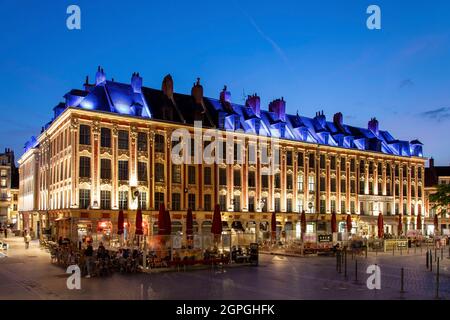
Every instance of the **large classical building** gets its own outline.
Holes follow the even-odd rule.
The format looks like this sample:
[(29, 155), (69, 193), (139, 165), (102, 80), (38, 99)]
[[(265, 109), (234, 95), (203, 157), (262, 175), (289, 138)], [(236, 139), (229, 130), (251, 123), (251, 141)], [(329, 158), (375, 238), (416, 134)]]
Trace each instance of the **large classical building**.
[[(223, 221), (233, 230), (241, 229), (261, 235), (263, 231), (270, 230), (271, 212), (277, 212), (277, 229), (295, 237), (299, 235), (299, 212), (305, 211), (307, 216), (307, 231), (312, 233), (329, 232), (331, 212), (337, 212), (340, 230), (344, 228), (346, 215), (352, 214), (355, 234), (375, 235), (377, 217), (381, 212), (385, 217), (385, 232), (396, 234), (399, 213), (404, 216), (404, 229), (415, 229), (416, 214), (428, 215), (424, 210), (424, 159), (422, 155), (422, 145), (418, 140), (404, 141), (396, 139), (387, 131), (381, 130), (375, 117), (370, 120), (366, 129), (344, 124), (342, 113), (336, 113), (330, 121), (321, 111), (311, 118), (286, 113), (286, 101), (282, 98), (274, 100), (264, 111), (257, 95), (250, 95), (244, 105), (233, 103), (226, 87), (220, 92), (218, 99), (205, 97), (199, 80), (194, 84), (190, 95), (175, 93), (171, 75), (164, 77), (161, 90), (143, 87), (139, 73), (133, 73), (130, 84), (107, 80), (104, 71), (99, 67), (94, 83), (85, 82), (83, 90), (74, 89), (64, 95), (65, 101), (54, 107), (54, 117), (42, 130), (39, 136), (28, 142), (24, 155), (20, 158), (20, 210), (26, 228), (42, 228), (60, 236), (74, 237), (97, 232), (116, 232), (118, 211), (123, 208), (132, 232), (137, 205), (143, 209), (145, 229), (150, 234), (157, 230), (157, 214), (161, 202), (171, 211), (172, 232), (184, 231), (186, 211), (190, 206), (194, 212), (196, 232), (208, 231), (211, 225), (213, 206), (217, 203), (221, 205)], [(179, 128), (193, 134), (195, 120), (202, 123), (202, 132), (213, 129), (230, 134), (234, 142), (217, 152), (220, 159), (236, 151), (231, 163), (176, 164), (171, 159), (172, 133)], [(255, 148), (274, 137), (279, 139), (278, 144), (270, 153), (278, 153), (280, 162), (272, 175), (262, 174), (267, 166)]]
[(15, 226), (18, 221), (18, 186), (19, 182), (18, 171), (15, 162), (14, 151), (7, 148), (4, 153), (0, 153), (0, 225), (6, 224)]

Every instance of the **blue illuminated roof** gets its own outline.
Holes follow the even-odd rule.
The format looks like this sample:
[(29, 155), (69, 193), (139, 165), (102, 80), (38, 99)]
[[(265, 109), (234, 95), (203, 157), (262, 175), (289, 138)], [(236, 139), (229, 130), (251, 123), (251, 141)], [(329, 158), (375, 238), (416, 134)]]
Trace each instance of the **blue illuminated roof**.
[[(227, 130), (242, 130), (247, 133), (252, 133), (266, 136), (359, 150), (372, 151), (401, 156), (415, 156), (422, 157), (422, 143), (416, 139), (410, 142), (397, 140), (388, 131), (378, 130), (378, 123), (377, 119), (371, 119), (367, 128), (361, 128), (344, 124), (340, 113), (334, 115), (333, 121), (327, 121), (324, 114), (319, 112), (312, 118), (299, 115), (284, 114), (286, 101), (278, 99), (270, 111), (255, 109), (248, 104), (244, 105), (236, 104), (230, 101), (231, 94), (224, 88), (220, 99), (202, 97), (203, 89), (198, 81), (194, 86), (191, 95), (173, 93), (168, 91), (142, 87), (142, 78), (137, 74), (133, 74), (130, 84), (107, 81), (103, 69), (99, 68), (95, 84), (85, 83), (84, 90), (73, 89), (64, 96), (66, 101), (54, 108), (56, 118), (66, 107), (78, 107), (83, 109), (107, 112), (186, 124), (193, 124), (195, 120), (203, 121), (203, 127), (212, 127)], [(200, 99), (196, 98), (195, 92), (201, 92)]]

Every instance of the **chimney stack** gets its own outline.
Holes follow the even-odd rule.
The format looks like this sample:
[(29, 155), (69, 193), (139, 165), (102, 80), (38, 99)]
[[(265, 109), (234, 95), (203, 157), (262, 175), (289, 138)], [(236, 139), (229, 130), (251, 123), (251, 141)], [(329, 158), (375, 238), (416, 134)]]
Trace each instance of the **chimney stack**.
[(285, 103), (283, 96), (281, 99), (277, 99), (273, 101), (269, 104), (269, 112), (275, 113), (276, 119), (285, 122), (286, 120), (286, 115), (285, 111), (286, 107), (286, 101)]
[(220, 94), (220, 101), (222, 104), (227, 103), (231, 103), (231, 93), (227, 90), (227, 86), (225, 84), (224, 87)]
[(132, 76), (131, 81), (131, 85), (134, 93), (142, 93), (142, 77), (140, 77), (139, 73), (133, 73)]
[(432, 156), (429, 160), (429, 167), (432, 168), (434, 167), (434, 159)]
[(106, 82), (106, 77), (103, 68), (102, 69), (99, 65), (98, 68), (96, 75), (96, 85), (102, 84)]
[(337, 112), (339, 113), (334, 114), (333, 119), (334, 124), (339, 127), (342, 127), (343, 123), (343, 114), (341, 112)]
[(378, 120), (374, 117), (375, 118), (371, 118), (371, 119), (368, 123), (368, 129), (372, 131), (374, 135), (378, 136), (379, 132), (379, 125)]
[(255, 93), (254, 95), (250, 95), (247, 97), (246, 104), (247, 107), (251, 108), (257, 117), (260, 117), (260, 97)]
[(191, 94), (197, 104), (203, 105), (203, 88), (201, 84), (200, 83), (200, 78), (197, 78), (197, 82), (195, 83), (194, 84), (191, 91)]
[(162, 83), (162, 90), (165, 95), (170, 99), (173, 99), (173, 92), (174, 94), (173, 85), (173, 79), (170, 74), (169, 74), (165, 76)]

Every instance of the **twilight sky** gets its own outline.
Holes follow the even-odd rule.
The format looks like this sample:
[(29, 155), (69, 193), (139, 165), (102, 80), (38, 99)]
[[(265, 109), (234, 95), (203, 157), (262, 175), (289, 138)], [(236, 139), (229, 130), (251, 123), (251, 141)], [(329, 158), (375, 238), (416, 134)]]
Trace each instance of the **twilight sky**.
[[(160, 1), (52, 0), (32, 1), (0, 0), (0, 150), (11, 146), (21, 156), (24, 142), (32, 135), (37, 135), (44, 124), (50, 120), (53, 108), (71, 88), (81, 88), (86, 75), (93, 79), (98, 64), (104, 68), (107, 78), (129, 83), (132, 72), (139, 71), (146, 86), (160, 88), (162, 79), (168, 72), (173, 75), (176, 92), (189, 93), (195, 78), (200, 77), (207, 96), (217, 97), (224, 84), (230, 89), (233, 101), (243, 103), (243, 94), (259, 93), (263, 109), (273, 99), (283, 96), (287, 103), (288, 112), (312, 116), (321, 109), (330, 120), (335, 112), (342, 111), (346, 123), (366, 127), (370, 118), (376, 116), (382, 130), (388, 130), (398, 139), (412, 140), (417, 138), (424, 143), (425, 157), (433, 156), (437, 165), (450, 165), (450, 2), (446, 0), (415, 1), (391, 0), (241, 1), (237, 0), (207, 1)], [(371, 4), (380, 5), (382, 14), (382, 29), (370, 31), (366, 26), (366, 9)], [(66, 9), (72, 3), (81, 7), (81, 30), (68, 30), (66, 26)]]

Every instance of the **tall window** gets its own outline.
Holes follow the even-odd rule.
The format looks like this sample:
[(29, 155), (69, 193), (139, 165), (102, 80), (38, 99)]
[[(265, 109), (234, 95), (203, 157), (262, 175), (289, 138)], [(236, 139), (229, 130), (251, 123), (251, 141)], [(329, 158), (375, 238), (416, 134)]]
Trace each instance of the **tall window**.
[(196, 184), (196, 170), (195, 166), (189, 166), (188, 169), (188, 184)]
[(119, 191), (119, 209), (126, 210), (128, 209), (128, 191)]
[(326, 182), (325, 177), (320, 177), (320, 191), (322, 192), (326, 191)]
[(286, 165), (291, 166), (292, 166), (292, 161), (293, 163), (292, 156), (292, 151), (286, 151)]
[(181, 197), (180, 193), (173, 193), (172, 196), (172, 210), (177, 211), (181, 210)]
[(101, 159), (101, 179), (111, 179), (111, 160), (109, 159)]
[(355, 206), (355, 201), (351, 201), (350, 204), (350, 212), (353, 214), (355, 214), (356, 211), (354, 210), (356, 209)]
[(336, 168), (336, 158), (335, 156), (331, 156), (330, 159), (330, 168), (331, 170), (335, 170)]
[(325, 169), (326, 163), (325, 159), (325, 155), (320, 155), (320, 167), (321, 169)]
[(330, 202), (330, 206), (331, 212), (336, 212), (336, 200), (331, 200)]
[(351, 172), (355, 172), (355, 160), (353, 157), (350, 161), (350, 170)]
[(80, 189), (79, 191), (79, 195), (80, 209), (87, 209), (90, 205), (90, 190), (88, 189)]
[(90, 162), (90, 158), (88, 157), (80, 157), (79, 162), (79, 176), (83, 178), (89, 178), (91, 177)]
[(181, 183), (181, 167), (182, 166), (173, 164), (172, 167), (172, 183)]
[(280, 198), (275, 198), (275, 201), (274, 206), (275, 212), (280, 212), (281, 208), (281, 203)]
[(206, 211), (210, 211), (212, 207), (211, 202), (211, 195), (209, 194), (205, 194), (204, 197), (204, 210)]
[(249, 196), (248, 201), (249, 201), (248, 206), (249, 213), (250, 212), (255, 212), (255, 198), (253, 196)]
[(251, 164), (256, 164), (256, 145), (253, 144), (249, 144), (248, 147), (248, 163)]
[(129, 180), (128, 160), (119, 160), (118, 163), (118, 176), (119, 180)]
[(235, 169), (233, 172), (233, 185), (236, 186), (241, 186), (241, 174), (240, 169)]
[(267, 175), (263, 175), (262, 174), (261, 179), (262, 188), (268, 188), (269, 186), (269, 176)]
[(281, 188), (281, 180), (280, 173), (276, 173), (274, 177), (274, 182), (275, 186), (273, 187), (277, 188)]
[(155, 137), (155, 152), (163, 153), (165, 151), (164, 149), (165, 147), (164, 136), (159, 134), (156, 134)]
[(331, 192), (336, 192), (336, 178), (331, 178), (331, 187), (330, 185)]
[(341, 207), (340, 209), (341, 213), (345, 213), (346, 211), (346, 204), (344, 200), (342, 200), (341, 203)]
[(211, 173), (211, 167), (205, 167), (204, 170), (204, 184), (206, 185), (210, 185), (212, 184)]
[(138, 162), (138, 181), (147, 181), (147, 164), (144, 162)]
[(164, 182), (164, 165), (160, 163), (156, 163), (155, 166), (155, 181), (158, 182)]
[(110, 148), (111, 146), (111, 130), (108, 128), (101, 128), (101, 147)]
[(87, 125), (80, 125), (79, 142), (79, 144), (84, 145), (90, 145), (90, 127)]
[(224, 168), (220, 168), (219, 171), (219, 185), (223, 186), (227, 185), (227, 178), (226, 169)]
[(360, 174), (364, 174), (365, 172), (365, 164), (363, 160), (361, 160), (360, 163), (360, 169), (359, 167), (360, 171)]
[(298, 192), (303, 192), (304, 188), (304, 178), (302, 174), (299, 174), (298, 177), (298, 181), (297, 179), (298, 185)]
[(340, 185), (340, 191), (341, 193), (345, 193), (346, 191), (346, 182), (345, 178), (341, 178)]
[(222, 211), (226, 211), (227, 209), (226, 200), (226, 198), (227, 200), (226, 195), (219, 195), (219, 200), (220, 210)]
[(189, 194), (188, 197), (188, 207), (192, 209), (192, 210), (196, 210), (196, 195), (194, 194)]
[(359, 194), (365, 194), (365, 181), (363, 180), (360, 181)]
[(345, 158), (341, 158), (340, 161), (340, 167), (341, 173), (344, 173), (345, 175), (346, 167), (346, 160)]
[(292, 190), (293, 188), (293, 178), (292, 174), (288, 174), (286, 177), (286, 186), (288, 190)]
[(314, 192), (315, 190), (315, 180), (314, 176), (309, 176), (308, 179), (308, 189), (310, 193)]
[(155, 210), (159, 210), (161, 204), (164, 204), (164, 193), (159, 192), (155, 192)]
[(309, 157), (309, 167), (310, 169), (314, 169), (315, 167), (315, 156), (314, 154), (310, 154)]
[(407, 195), (407, 185), (404, 181), (403, 186), (403, 197), (406, 197)]
[(137, 145), (138, 151), (147, 151), (147, 134), (143, 132), (139, 132), (138, 134)]
[(304, 165), (304, 156), (303, 152), (299, 152), (297, 155), (297, 166), (299, 167), (303, 167)]
[(325, 200), (320, 200), (320, 213), (326, 213), (326, 204)]
[(111, 209), (111, 192), (109, 191), (101, 190), (101, 199), (100, 203), (101, 209), (107, 210)]
[(129, 148), (129, 135), (128, 131), (120, 130), (118, 133), (118, 148), (122, 150), (128, 150)]
[(233, 201), (233, 208), (234, 212), (240, 212), (241, 208), (240, 201), (240, 196), (234, 196)]
[(286, 202), (286, 211), (289, 213), (293, 211), (292, 204), (292, 199), (287, 199)]
[(261, 198), (262, 202), (262, 212), (267, 212), (268, 210), (268, 202), (267, 204), (268, 200), (267, 197), (263, 197)]
[(248, 174), (248, 187), (255, 187), (256, 185), (255, 176), (255, 172), (253, 171), (249, 171)]
[(139, 205), (142, 210), (147, 210), (147, 193), (145, 191), (141, 191), (140, 193), (139, 191)]

